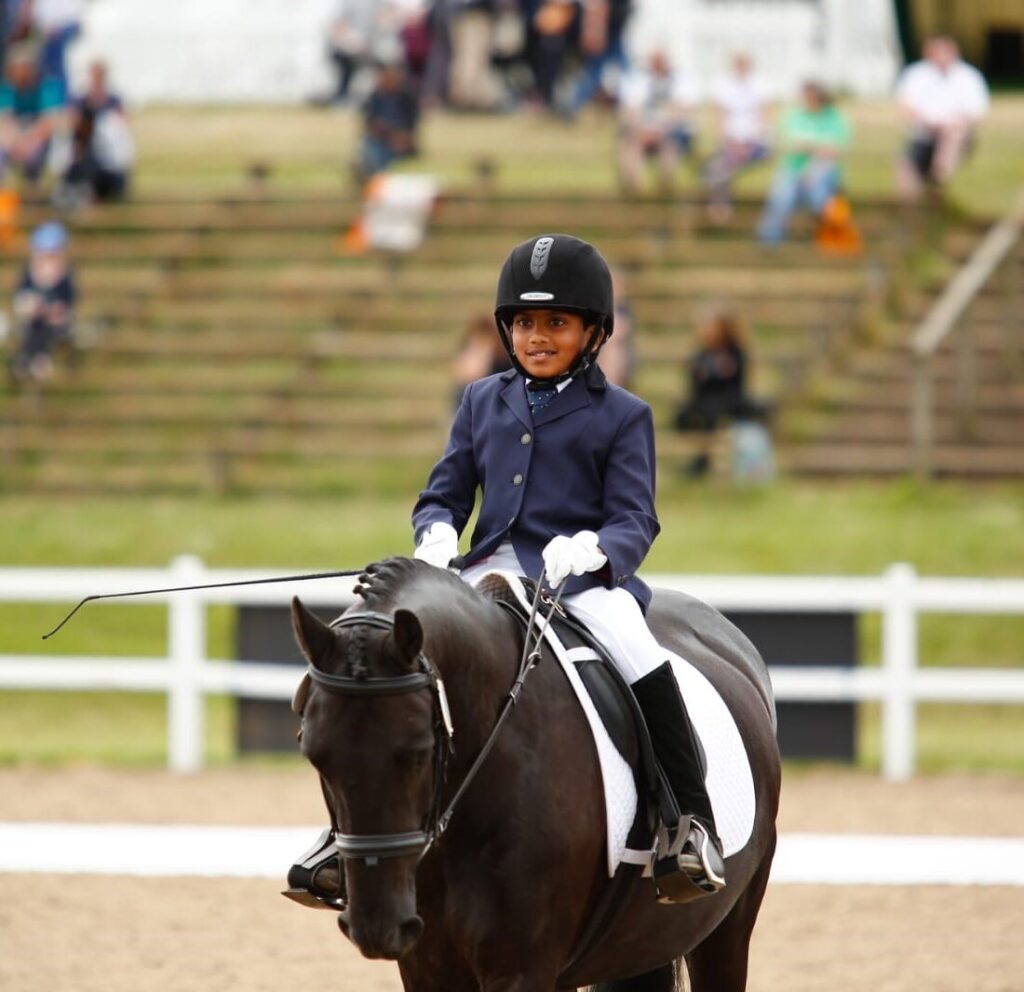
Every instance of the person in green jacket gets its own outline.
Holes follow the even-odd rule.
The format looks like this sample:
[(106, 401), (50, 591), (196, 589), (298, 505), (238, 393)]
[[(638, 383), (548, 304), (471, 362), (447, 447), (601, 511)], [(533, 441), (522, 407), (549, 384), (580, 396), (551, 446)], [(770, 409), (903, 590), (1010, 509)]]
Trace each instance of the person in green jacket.
[(851, 127), (846, 115), (836, 106), (828, 90), (818, 82), (808, 81), (802, 85), (800, 103), (787, 111), (780, 124), (779, 142), (780, 160), (758, 228), (758, 237), (762, 243), (770, 245), (781, 242), (786, 234), (791, 216), (799, 206), (805, 205), (818, 216), (840, 187), (840, 160), (851, 139)]

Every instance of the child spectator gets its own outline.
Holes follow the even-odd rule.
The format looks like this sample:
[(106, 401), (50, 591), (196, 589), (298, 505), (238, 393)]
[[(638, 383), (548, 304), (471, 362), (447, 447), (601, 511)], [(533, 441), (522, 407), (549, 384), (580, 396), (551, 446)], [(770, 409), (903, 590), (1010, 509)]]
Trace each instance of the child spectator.
[(70, 206), (95, 200), (104, 202), (123, 198), (128, 188), (130, 169), (134, 161), (135, 148), (120, 98), (108, 89), (106, 65), (99, 60), (90, 64), (88, 85), (85, 94), (72, 103), (70, 118), (72, 141), (71, 161), (65, 173), (61, 198)]
[(620, 89), (619, 120), (619, 160), (621, 181), (627, 190), (634, 191), (640, 186), (645, 159), (657, 158), (661, 187), (666, 191), (671, 189), (680, 157), (691, 154), (695, 138), (692, 113), (699, 99), (699, 89), (689, 74), (672, 66), (665, 52), (659, 49), (652, 52), (645, 67), (633, 70), (624, 77)]
[(29, 183), (36, 183), (45, 168), (52, 138), (63, 110), (63, 90), (59, 80), (41, 74), (38, 47), (30, 42), (19, 42), (8, 49), (5, 65), (4, 79), (0, 86), (0, 177), (4, 176), (11, 166), (18, 166)]
[(909, 136), (899, 168), (899, 181), (902, 194), (910, 201), (919, 198), (925, 186), (940, 187), (948, 181), (974, 144), (976, 128), (989, 109), (989, 93), (984, 79), (978, 70), (960, 59), (957, 43), (949, 37), (932, 37), (924, 45), (924, 59), (907, 67), (897, 81), (896, 95), (909, 124)]
[(45, 380), (53, 374), (53, 353), (58, 346), (71, 343), (76, 293), (73, 276), (67, 255), (68, 237), (66, 229), (59, 222), (49, 221), (37, 228), (30, 239), (30, 258), (22, 274), (14, 299), (14, 312), (19, 323), (20, 343), (11, 364), (11, 375), (18, 380)]
[(800, 104), (787, 112), (781, 123), (779, 138), (781, 157), (758, 228), (758, 237), (764, 245), (776, 245), (784, 239), (793, 213), (802, 204), (806, 204), (818, 218), (840, 187), (840, 161), (850, 141), (851, 129), (848, 119), (835, 105), (829, 91), (818, 82), (808, 81), (803, 84)]
[(692, 477), (704, 476), (711, 467), (711, 441), (715, 430), (726, 420), (740, 421), (762, 419), (765, 414), (764, 408), (748, 396), (746, 383), (748, 359), (743, 328), (735, 311), (728, 306), (716, 306), (708, 309), (701, 317), (696, 331), (697, 349), (687, 360), (688, 397), (676, 412), (675, 427), (682, 432), (695, 432), (698, 436), (700, 449), (687, 466), (686, 473)]
[(360, 175), (365, 179), (385, 170), (396, 160), (412, 156), (416, 153), (419, 110), (416, 94), (408, 83), (404, 66), (395, 62), (380, 63), (376, 84), (363, 109), (364, 131), (359, 164)]
[(732, 216), (731, 187), (735, 176), (741, 171), (767, 158), (769, 151), (767, 114), (772, 102), (771, 90), (766, 80), (754, 72), (753, 61), (747, 53), (739, 52), (732, 57), (729, 72), (716, 79), (712, 86), (711, 99), (719, 117), (721, 145), (705, 166), (705, 178), (708, 188), (708, 212), (712, 221), (723, 224)]

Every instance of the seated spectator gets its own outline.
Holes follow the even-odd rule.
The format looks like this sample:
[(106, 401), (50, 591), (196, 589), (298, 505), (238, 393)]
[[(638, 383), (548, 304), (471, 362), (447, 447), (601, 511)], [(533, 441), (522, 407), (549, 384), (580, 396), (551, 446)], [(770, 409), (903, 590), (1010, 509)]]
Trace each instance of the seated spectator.
[(71, 343), (76, 294), (73, 276), (67, 254), (68, 238), (66, 229), (60, 223), (49, 221), (37, 228), (30, 239), (30, 258), (22, 274), (14, 299), (14, 311), (18, 324), (19, 346), (10, 365), (11, 376), (17, 380), (43, 381), (53, 374), (53, 354), (57, 347)]
[(64, 185), (58, 197), (63, 205), (73, 206), (94, 201), (111, 201), (123, 198), (128, 188), (130, 169), (134, 161), (135, 148), (120, 98), (108, 90), (106, 65), (98, 60), (90, 65), (88, 86), (84, 95), (72, 103), (70, 115), (70, 124), (72, 139), (71, 160), (63, 178)]
[(851, 129), (848, 119), (835, 105), (829, 92), (819, 83), (808, 81), (802, 85), (800, 105), (790, 109), (783, 117), (779, 133), (780, 160), (758, 228), (758, 237), (764, 245), (779, 244), (785, 237), (792, 215), (799, 206), (805, 205), (819, 218), (841, 186), (840, 161), (850, 141)]
[(940, 187), (948, 181), (974, 144), (976, 128), (989, 109), (989, 95), (985, 80), (978, 70), (960, 59), (957, 43), (949, 37), (932, 37), (924, 45), (924, 59), (907, 67), (897, 81), (896, 94), (909, 126), (909, 135), (899, 169), (899, 182), (902, 195), (911, 200), (919, 198), (925, 186)]
[(52, 138), (60, 120), (63, 104), (63, 91), (58, 80), (43, 76), (40, 71), (38, 47), (29, 42), (20, 42), (8, 48), (3, 81), (0, 85), (0, 178), (5, 177), (8, 169), (13, 166), (20, 168), (25, 179), (32, 184), (38, 181), (46, 165)]
[(729, 72), (716, 79), (712, 86), (711, 99), (719, 118), (720, 146), (706, 164), (705, 179), (708, 189), (708, 213), (713, 222), (724, 223), (732, 216), (731, 187), (734, 179), (739, 172), (767, 158), (769, 154), (767, 114), (772, 102), (771, 90), (766, 80), (754, 72), (753, 61), (746, 52), (733, 54)]
[(766, 408), (748, 396), (746, 383), (748, 359), (742, 326), (734, 310), (724, 305), (709, 309), (699, 322), (697, 329), (697, 350), (687, 360), (688, 397), (676, 412), (675, 427), (682, 432), (696, 432), (700, 439), (700, 450), (686, 467), (686, 474), (697, 478), (707, 473), (711, 464), (711, 441), (713, 433), (724, 421), (756, 421), (765, 418)]
[(657, 159), (661, 186), (666, 191), (671, 189), (680, 157), (692, 154), (695, 136), (692, 114), (699, 99), (699, 92), (695, 82), (688, 73), (673, 68), (665, 52), (659, 49), (651, 53), (645, 67), (632, 70), (624, 77), (620, 89), (619, 116), (619, 160), (621, 181), (627, 190), (636, 191), (641, 183), (645, 159)]
[(512, 365), (496, 331), (494, 317), (491, 313), (483, 312), (476, 315), (469, 321), (461, 344), (452, 364), (452, 372), (455, 383), (454, 405), (458, 407), (466, 387), (473, 382), (490, 375), (506, 371)]
[(405, 67), (396, 61), (379, 64), (376, 83), (363, 108), (364, 132), (358, 167), (361, 177), (365, 179), (385, 170), (396, 160), (412, 156), (416, 153), (419, 109), (415, 92), (408, 82)]

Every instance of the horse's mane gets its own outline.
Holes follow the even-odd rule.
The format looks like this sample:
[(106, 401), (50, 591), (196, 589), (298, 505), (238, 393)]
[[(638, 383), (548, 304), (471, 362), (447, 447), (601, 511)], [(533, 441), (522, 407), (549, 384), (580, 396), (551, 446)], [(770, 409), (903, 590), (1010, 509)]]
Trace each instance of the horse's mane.
[(414, 586), (429, 583), (430, 589), (436, 596), (450, 599), (453, 595), (479, 603), (482, 599), (476, 591), (448, 570), (436, 568), (424, 562), (404, 557), (391, 557), (368, 565), (359, 578), (354, 590), (364, 601), (366, 609), (383, 612), (397, 605), (404, 599)]

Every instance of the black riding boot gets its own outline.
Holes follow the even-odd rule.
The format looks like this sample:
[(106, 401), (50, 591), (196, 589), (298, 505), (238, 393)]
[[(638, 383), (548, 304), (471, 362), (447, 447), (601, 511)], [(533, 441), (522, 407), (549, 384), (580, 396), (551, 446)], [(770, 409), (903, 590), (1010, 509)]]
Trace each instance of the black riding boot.
[(704, 893), (713, 893), (725, 887), (724, 862), (704, 779), (706, 772), (701, 747), (694, 731), (670, 663), (666, 663), (635, 682), (631, 687), (645, 718), (654, 750), (682, 815), (678, 824), (667, 824), (669, 839), (668, 850), (656, 851), (652, 873), (662, 902), (686, 902)]

